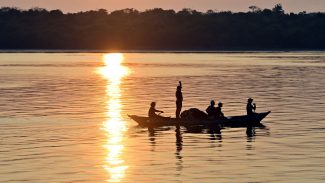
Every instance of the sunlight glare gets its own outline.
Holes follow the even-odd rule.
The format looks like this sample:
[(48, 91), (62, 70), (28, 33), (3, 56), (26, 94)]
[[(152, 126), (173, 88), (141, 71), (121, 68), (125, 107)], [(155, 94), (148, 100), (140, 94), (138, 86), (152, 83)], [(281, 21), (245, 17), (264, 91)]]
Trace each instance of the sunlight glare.
[(106, 54), (103, 56), (103, 60), (105, 65), (106, 66), (99, 69), (100, 74), (105, 78), (111, 81), (116, 83), (120, 82), (121, 78), (125, 76), (129, 73), (129, 71), (126, 67), (122, 66), (122, 61), (123, 63), (124, 58), (123, 54), (119, 53), (109, 53), (111, 54)]
[(121, 64), (124, 58), (123, 54), (119, 53), (112, 53), (110, 54), (105, 54), (103, 57), (105, 65), (109, 67), (116, 67), (121, 66)]
[(127, 68), (122, 65), (124, 57), (122, 53), (111, 53), (103, 55), (103, 61), (105, 66), (98, 69), (99, 73), (107, 80), (107, 85), (106, 94), (108, 98), (107, 105), (107, 113), (106, 111), (107, 120), (103, 124), (102, 130), (105, 131), (107, 138), (104, 148), (107, 150), (107, 154), (105, 158), (105, 162), (103, 166), (110, 176), (109, 182), (120, 182), (125, 175), (125, 172), (128, 167), (123, 159), (123, 151), (124, 147), (123, 143), (123, 139), (124, 134), (127, 130), (126, 125), (121, 116), (121, 107), (122, 107), (120, 99), (121, 97), (121, 91), (120, 86), (122, 78), (126, 76), (129, 72)]

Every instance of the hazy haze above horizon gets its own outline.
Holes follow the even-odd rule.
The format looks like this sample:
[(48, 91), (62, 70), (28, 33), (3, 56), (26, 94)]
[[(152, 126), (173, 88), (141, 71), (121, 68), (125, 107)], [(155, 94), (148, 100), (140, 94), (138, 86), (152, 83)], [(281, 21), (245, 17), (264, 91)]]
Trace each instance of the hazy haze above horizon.
[(255, 5), (263, 9), (266, 8), (272, 8), (276, 4), (281, 3), (283, 6), (286, 12), (299, 12), (303, 11), (312, 12), (325, 12), (325, 0), (308, 0), (310, 1), (302, 0), (175, 0), (111, 0), (94, 0), (90, 1), (76, 0), (58, 0), (54, 1), (50, 0), (0, 0), (0, 7), (16, 7), (24, 9), (27, 9), (35, 7), (45, 8), (49, 10), (55, 9), (59, 9), (65, 12), (75, 12), (100, 9), (102, 8), (110, 11), (128, 8), (134, 8), (142, 11), (147, 9), (158, 8), (179, 10), (185, 8), (189, 8), (201, 11), (205, 11), (210, 9), (218, 11), (228, 11), (228, 10), (236, 12), (241, 11), (248, 11), (248, 6)]

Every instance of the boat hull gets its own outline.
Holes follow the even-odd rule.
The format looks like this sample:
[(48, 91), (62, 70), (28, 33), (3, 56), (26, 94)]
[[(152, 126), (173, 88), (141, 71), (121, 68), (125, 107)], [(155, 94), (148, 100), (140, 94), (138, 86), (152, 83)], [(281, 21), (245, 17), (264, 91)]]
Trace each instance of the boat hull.
[(187, 127), (190, 126), (201, 126), (212, 127), (216, 126), (223, 127), (264, 127), (264, 125), (260, 122), (271, 112), (269, 111), (267, 112), (257, 113), (253, 115), (232, 116), (221, 119), (194, 120), (186, 119), (179, 119), (167, 117), (157, 117), (157, 118), (150, 121), (148, 117), (139, 116), (135, 115), (127, 115), (141, 126), (146, 127), (172, 126), (178, 125)]

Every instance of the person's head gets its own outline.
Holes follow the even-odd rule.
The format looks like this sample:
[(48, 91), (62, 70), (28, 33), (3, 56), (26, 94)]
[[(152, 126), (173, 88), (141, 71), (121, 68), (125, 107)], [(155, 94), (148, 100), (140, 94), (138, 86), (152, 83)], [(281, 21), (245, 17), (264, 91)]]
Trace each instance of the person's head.
[(155, 107), (156, 106), (156, 102), (151, 102), (151, 107)]
[(252, 103), (253, 101), (253, 99), (252, 98), (248, 98), (248, 103)]
[(214, 106), (215, 105), (215, 101), (213, 100), (211, 100), (210, 103), (211, 106)]
[(220, 101), (218, 104), (218, 107), (222, 107), (223, 105), (222, 101), (221, 103)]

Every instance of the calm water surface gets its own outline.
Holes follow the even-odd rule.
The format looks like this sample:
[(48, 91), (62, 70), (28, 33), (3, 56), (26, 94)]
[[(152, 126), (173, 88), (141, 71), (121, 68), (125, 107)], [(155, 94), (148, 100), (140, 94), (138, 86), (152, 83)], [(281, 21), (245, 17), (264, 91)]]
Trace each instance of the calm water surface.
[[(183, 54), (164, 53), (156, 54), (142, 53), (112, 54), (106, 55), (99, 53), (0, 53), (0, 182), (163, 182), (325, 182), (325, 52), (254, 52), (252, 53), (211, 53), (199, 54), (189, 53)], [(129, 119), (126, 114), (146, 115), (151, 101), (156, 101), (158, 109), (164, 110), (166, 116), (174, 116), (175, 106), (175, 90), (179, 80), (183, 81), (184, 109), (195, 107), (204, 110), (212, 99), (223, 102), (225, 115), (240, 115), (245, 113), (245, 104), (248, 97), (253, 97), (257, 105), (257, 111), (273, 111), (263, 122), (268, 128), (255, 130), (255, 134), (248, 136), (245, 129), (223, 129), (221, 134), (191, 133), (182, 128), (180, 136), (176, 136), (174, 127), (159, 128), (152, 134)]]

